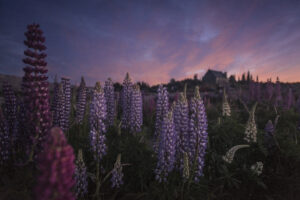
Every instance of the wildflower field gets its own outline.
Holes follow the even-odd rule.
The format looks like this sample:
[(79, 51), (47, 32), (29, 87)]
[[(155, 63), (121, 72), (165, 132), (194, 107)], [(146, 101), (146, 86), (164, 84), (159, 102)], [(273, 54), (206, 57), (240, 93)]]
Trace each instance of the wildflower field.
[(292, 200), (300, 199), (300, 110), (300, 85), (269, 81), (265, 83), (246, 78), (221, 89), (209, 90), (200, 82), (186, 81), (174, 91), (169, 85), (158, 85), (146, 90), (127, 73), (121, 86), (113, 82), (113, 77), (102, 83), (97, 82), (94, 87), (87, 87), (83, 77), (79, 86), (72, 85), (70, 78), (64, 76), (54, 82), (51, 88), (49, 83), (43, 32), (38, 24), (32, 24), (27, 27), (25, 44), (27, 48), (24, 52), (24, 75), (22, 81), (21, 91), (14, 91), (8, 83), (4, 83), (1, 93), (3, 100), (0, 112), (0, 199), (22, 200), (33, 199), (43, 200), (104, 199), (136, 200), (141, 199), (168, 199), (172, 200), (197, 199), (224, 199), (228, 200), (243, 199), (287, 199)]

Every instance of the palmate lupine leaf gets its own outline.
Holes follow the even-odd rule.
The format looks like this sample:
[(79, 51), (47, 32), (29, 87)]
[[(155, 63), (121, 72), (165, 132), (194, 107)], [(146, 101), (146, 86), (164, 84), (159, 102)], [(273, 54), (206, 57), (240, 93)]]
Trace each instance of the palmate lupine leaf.
[(224, 161), (228, 163), (232, 163), (232, 162), (234, 158), (235, 154), (239, 149), (246, 148), (250, 147), (250, 145), (245, 145), (245, 144), (243, 145), (238, 145), (234, 146), (230, 149), (229, 149), (225, 155), (225, 156), (222, 157)]

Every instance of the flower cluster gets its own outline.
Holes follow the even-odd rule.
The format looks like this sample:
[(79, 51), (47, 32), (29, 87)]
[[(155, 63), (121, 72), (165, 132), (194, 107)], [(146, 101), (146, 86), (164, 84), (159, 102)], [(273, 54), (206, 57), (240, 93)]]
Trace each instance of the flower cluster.
[(107, 114), (106, 107), (106, 102), (103, 89), (102, 88), (100, 82), (97, 82), (94, 89), (93, 94), (92, 101), (90, 107), (90, 137), (92, 149), (94, 153), (94, 159), (99, 162), (106, 153), (105, 137), (104, 133), (106, 132), (105, 122)]
[(204, 160), (207, 144), (208, 139), (207, 128), (207, 119), (204, 105), (199, 92), (199, 87), (197, 86), (196, 85), (194, 97), (192, 99), (190, 105), (190, 110), (191, 114), (189, 123), (190, 135), (190, 150), (189, 155), (191, 166), (196, 167), (192, 169), (194, 173), (194, 181), (197, 182), (199, 181), (199, 177), (203, 175), (203, 172)]
[(253, 172), (254, 173), (259, 176), (262, 172), (263, 170), (263, 163), (261, 162), (257, 162), (250, 167), (252, 168), (250, 168)]
[(2, 165), (9, 159), (11, 152), (10, 138), (8, 124), (6, 120), (3, 115), (1, 108), (0, 109), (0, 165)]
[(15, 140), (17, 136), (17, 125), (18, 127), (17, 120), (17, 111), (18, 113), (17, 102), (16, 97), (13, 90), (12, 89), (11, 85), (6, 82), (5, 81), (3, 85), (3, 89), (4, 105), (4, 111), (3, 111), (7, 121), (8, 125), (8, 130), (11, 135), (13, 138)]
[(257, 129), (255, 121), (255, 112), (257, 104), (257, 102), (252, 108), (249, 114), (250, 114), (249, 118), (246, 125), (245, 134), (244, 140), (246, 140), (248, 142), (256, 142), (257, 140)]
[(225, 156), (222, 157), (224, 161), (228, 163), (232, 163), (232, 162), (234, 158), (235, 154), (239, 149), (251, 147), (248, 145), (237, 145), (235, 146), (234, 146), (227, 151), (225, 155)]
[(108, 79), (105, 83), (104, 90), (106, 100), (107, 114), (107, 124), (108, 126), (112, 126), (114, 123), (114, 122), (116, 115), (116, 104), (115, 99), (114, 88), (112, 80), (109, 77)]
[(172, 110), (167, 113), (167, 114), (163, 119), (161, 132), (159, 136), (158, 157), (158, 161), (157, 166), (155, 170), (156, 178), (159, 182), (166, 182), (168, 174), (173, 170), (175, 161), (175, 151), (176, 139), (174, 123)]
[(135, 132), (139, 132), (141, 131), (141, 127), (143, 123), (143, 119), (142, 100), (142, 95), (139, 86), (137, 84), (133, 86), (133, 89), (131, 95), (131, 99), (130, 104), (131, 102), (130, 119), (130, 130), (135, 133)]
[(169, 108), (169, 102), (167, 89), (161, 85), (159, 85), (158, 90), (156, 106), (156, 111), (155, 128), (155, 136), (158, 138), (162, 130), (162, 122), (163, 120), (167, 115)]
[(123, 183), (123, 177), (124, 175), (122, 169), (121, 159), (121, 155), (120, 153), (117, 157), (116, 161), (114, 165), (114, 167), (112, 171), (112, 176), (111, 178), (112, 186), (110, 187), (115, 188), (119, 188)]
[(75, 176), (76, 183), (75, 188), (75, 190), (77, 198), (82, 198), (87, 194), (88, 190), (87, 172), (85, 164), (83, 158), (82, 150), (80, 149), (78, 153), (78, 156), (76, 161)]
[(176, 158), (180, 163), (180, 168), (182, 168), (184, 163), (183, 157), (183, 153), (189, 151), (189, 133), (188, 135), (189, 127), (189, 123), (188, 125), (189, 117), (188, 103), (184, 93), (180, 93), (179, 98), (176, 102), (174, 108), (173, 112), (175, 129), (177, 138), (176, 141)]
[(57, 126), (58, 127), (63, 128), (64, 112), (64, 106), (65, 106), (63, 90), (62, 84), (58, 84), (58, 87), (54, 88), (58, 91), (53, 92), (55, 93), (55, 98), (53, 100), (53, 105), (56, 105), (54, 106), (53, 107), (53, 126)]
[(27, 25), (28, 30), (25, 34), (27, 40), (24, 42), (28, 49), (24, 51), (26, 58), (22, 61), (27, 65), (23, 69), (25, 73), (23, 77), (22, 83), (23, 99), (25, 112), (26, 128), (22, 131), (26, 131), (25, 135), (32, 140), (28, 141), (35, 146), (35, 150), (38, 151), (41, 149), (41, 143), (45, 140), (48, 135), (51, 124), (51, 115), (49, 103), (49, 85), (48, 81), (46, 63), (44, 59), (47, 55), (43, 52), (46, 48), (44, 44), (45, 40), (43, 33), (38, 24)]
[(78, 123), (82, 123), (85, 114), (86, 102), (86, 85), (83, 77), (82, 76), (80, 85), (78, 89), (77, 99), (76, 108), (76, 122)]
[(73, 178), (75, 168), (74, 161), (75, 157), (73, 152), (73, 148), (68, 144), (63, 132), (59, 127), (55, 127), (50, 130), (50, 135), (44, 146), (44, 150), (39, 153), (38, 158), (38, 163), (39, 175), (37, 179), (37, 184), (35, 190), (36, 199), (51, 200), (73, 200), (75, 199), (71, 190), (74, 186), (75, 182)]
[(129, 75), (129, 73), (127, 73), (125, 78), (123, 82), (122, 94), (121, 98), (122, 108), (122, 115), (121, 119), (122, 123), (122, 128), (127, 129), (130, 127), (130, 109), (131, 101), (132, 83), (131, 79)]
[(222, 110), (222, 115), (225, 116), (231, 116), (231, 110), (228, 102), (226, 92), (224, 88), (223, 95)]
[(69, 121), (71, 109), (71, 86), (70, 79), (66, 77), (62, 77), (61, 79), (61, 83), (63, 88), (64, 106), (64, 114), (62, 126), (63, 131), (68, 131), (69, 129), (70, 123)]

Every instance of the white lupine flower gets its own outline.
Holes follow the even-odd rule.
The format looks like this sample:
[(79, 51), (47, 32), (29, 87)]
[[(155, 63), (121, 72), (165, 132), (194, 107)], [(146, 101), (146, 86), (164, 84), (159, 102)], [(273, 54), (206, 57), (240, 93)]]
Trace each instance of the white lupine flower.
[(230, 163), (233, 161), (236, 151), (243, 148), (247, 148), (251, 146), (248, 145), (238, 145), (234, 146), (230, 149), (227, 151), (226, 155), (222, 157), (225, 162)]

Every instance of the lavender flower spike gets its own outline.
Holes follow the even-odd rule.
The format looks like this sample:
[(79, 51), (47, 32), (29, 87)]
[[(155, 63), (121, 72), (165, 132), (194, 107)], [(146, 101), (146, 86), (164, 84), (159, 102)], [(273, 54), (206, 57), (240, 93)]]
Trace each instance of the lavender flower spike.
[(115, 96), (113, 83), (111, 79), (112, 78), (107, 78), (109, 79), (105, 82), (104, 91), (106, 100), (107, 112), (107, 124), (108, 126), (112, 126), (114, 123), (114, 122), (116, 115), (116, 107)]
[(196, 85), (194, 97), (192, 99), (190, 105), (190, 111), (191, 113), (189, 125), (190, 125), (190, 149), (189, 156), (191, 163), (191, 169), (194, 176), (194, 181), (197, 182), (199, 181), (199, 177), (203, 175), (203, 169), (206, 149), (207, 147), (208, 136), (207, 129), (207, 118), (204, 105), (199, 92), (199, 87), (197, 86)]
[(69, 129), (70, 123), (69, 121), (71, 109), (71, 86), (70, 79), (66, 77), (62, 77), (61, 79), (61, 83), (63, 88), (64, 108), (63, 122), (62, 127), (63, 131), (68, 131)]
[(123, 83), (122, 94), (121, 98), (122, 100), (122, 115), (121, 119), (122, 123), (122, 128), (127, 129), (130, 127), (130, 110), (131, 100), (132, 84), (131, 77), (130, 79), (129, 73), (127, 73)]
[(167, 180), (168, 174), (173, 170), (175, 161), (175, 151), (176, 139), (174, 123), (172, 110), (168, 112), (167, 116), (164, 117), (162, 124), (162, 131), (160, 135), (158, 150), (158, 161), (157, 166), (155, 170), (156, 178), (159, 182), (166, 182)]
[(143, 123), (143, 118), (142, 95), (139, 86), (137, 84), (133, 86), (133, 88), (131, 96), (131, 102), (130, 121), (130, 130), (134, 133), (139, 132), (141, 131), (141, 127)]
[(76, 108), (76, 122), (78, 123), (82, 123), (85, 114), (86, 102), (86, 85), (83, 77), (82, 76), (80, 85), (78, 89), (77, 99)]
[(90, 134), (91, 146), (94, 153), (94, 157), (96, 161), (100, 161), (105, 154), (106, 154), (106, 148), (105, 141), (106, 139), (104, 134), (106, 131), (105, 122), (107, 114), (106, 111), (106, 103), (104, 95), (104, 92), (101, 86), (100, 82), (97, 82), (94, 89), (93, 94), (92, 101), (90, 107), (90, 130), (91, 128)]
[(112, 171), (112, 176), (111, 178), (112, 186), (110, 187), (115, 188), (119, 188), (122, 184), (123, 186), (123, 177), (124, 175), (122, 171), (121, 156), (121, 154), (118, 154), (117, 159), (114, 165), (114, 167)]
[(2, 110), (0, 107), (0, 165), (4, 165), (6, 161), (10, 158), (11, 151), (10, 138), (8, 124), (6, 120), (3, 115)]
[(60, 128), (55, 127), (50, 130), (50, 135), (44, 146), (44, 150), (39, 153), (38, 158), (38, 163), (39, 175), (37, 180), (37, 184), (35, 190), (36, 199), (51, 200), (75, 200), (73, 194), (72, 189), (75, 183), (73, 177), (75, 168), (74, 161), (75, 157), (73, 152), (73, 148), (68, 144), (63, 132)]
[(86, 195), (88, 191), (87, 172), (85, 164), (83, 158), (82, 150), (80, 149), (78, 153), (78, 157), (76, 161), (75, 176), (76, 183), (75, 188), (77, 198), (82, 198)]

